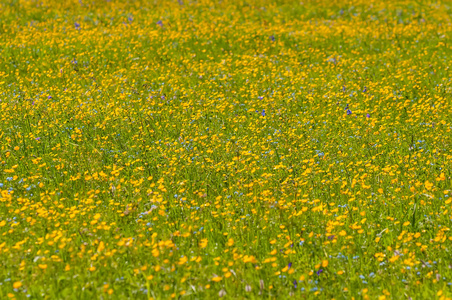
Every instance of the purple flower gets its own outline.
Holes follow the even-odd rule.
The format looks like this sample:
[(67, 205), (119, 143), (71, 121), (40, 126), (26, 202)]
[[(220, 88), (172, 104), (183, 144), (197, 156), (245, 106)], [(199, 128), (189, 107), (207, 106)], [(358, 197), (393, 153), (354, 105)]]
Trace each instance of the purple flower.
[(295, 279), (293, 282), (295, 288), (297, 288), (297, 282)]
[(42, 138), (40, 137), (34, 138), (37, 140), (38, 141)]
[(336, 237), (333, 235), (329, 236), (328, 237), (329, 240), (332, 240)]
[(352, 113), (353, 112), (349, 109), (346, 111), (347, 115), (351, 115)]
[(133, 20), (133, 16), (129, 16), (128, 19), (129, 22), (132, 22)]
[(289, 262), (288, 267), (288, 269), (290, 269), (292, 265), (292, 262)]
[(156, 24), (160, 26), (161, 27), (163, 27), (163, 23), (160, 19)]
[(264, 108), (261, 114), (262, 116), (266, 116), (265, 110)]
[(48, 96), (48, 99), (52, 99), (52, 96)]
[(263, 100), (264, 97), (262, 96), (258, 96), (259, 101), (260, 100)]
[(318, 276), (319, 275), (323, 272), (323, 269), (320, 269), (316, 272)]
[(371, 117), (369, 113), (367, 113), (366, 116), (368, 118), (370, 118)]
[(274, 43), (275, 39), (274, 35), (271, 35), (270, 37), (271, 41), (273, 41)]
[(346, 87), (344, 85), (342, 88), (343, 92), (347, 91), (346, 90)]
[(76, 30), (80, 30), (80, 24), (77, 22), (75, 22), (75, 28)]
[(365, 93), (367, 90), (367, 88), (365, 86), (363, 92)]

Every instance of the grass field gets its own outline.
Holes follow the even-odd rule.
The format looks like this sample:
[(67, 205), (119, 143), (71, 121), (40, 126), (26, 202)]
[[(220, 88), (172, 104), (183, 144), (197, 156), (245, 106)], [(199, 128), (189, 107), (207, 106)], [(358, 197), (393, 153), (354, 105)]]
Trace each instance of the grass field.
[(438, 1), (334, 1), (232, 0), (116, 1), (5, 0), (0, 3), (0, 299), (229, 299), (284, 298), (306, 299), (446, 299), (452, 297), (451, 174), (452, 158), (451, 3)]

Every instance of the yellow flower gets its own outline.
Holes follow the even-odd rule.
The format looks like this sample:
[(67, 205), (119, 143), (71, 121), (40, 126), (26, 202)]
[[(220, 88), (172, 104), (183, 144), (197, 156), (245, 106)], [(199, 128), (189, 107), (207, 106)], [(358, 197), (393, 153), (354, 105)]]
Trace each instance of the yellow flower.
[(441, 173), (439, 177), (436, 178), (437, 181), (445, 181), (446, 179), (445, 174), (443, 173)]
[(22, 282), (18, 281), (13, 283), (13, 287), (14, 289), (18, 289), (22, 286)]
[(425, 183), (425, 187), (427, 190), (431, 190), (433, 186), (433, 183), (431, 183), (427, 180)]
[(391, 262), (392, 263), (398, 260), (399, 258), (399, 256), (397, 255), (395, 256), (394, 256), (388, 260)]
[(206, 247), (208, 243), (208, 239), (201, 239), (200, 243), (199, 244), (200, 248), (204, 248)]

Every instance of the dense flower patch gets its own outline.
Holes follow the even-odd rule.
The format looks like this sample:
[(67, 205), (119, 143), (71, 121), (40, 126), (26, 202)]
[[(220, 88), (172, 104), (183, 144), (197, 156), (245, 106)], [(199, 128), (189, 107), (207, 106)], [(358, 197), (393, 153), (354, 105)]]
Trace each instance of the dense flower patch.
[(315, 298), (359, 299), (446, 298), (452, 294), (451, 234), (452, 90), (450, 63), (452, 55), (450, 4), (433, 1), (237, 1), (70, 1), (45, 0), (39, 1), (5, 1), (0, 4), (0, 171), (0, 299), (171, 298)]

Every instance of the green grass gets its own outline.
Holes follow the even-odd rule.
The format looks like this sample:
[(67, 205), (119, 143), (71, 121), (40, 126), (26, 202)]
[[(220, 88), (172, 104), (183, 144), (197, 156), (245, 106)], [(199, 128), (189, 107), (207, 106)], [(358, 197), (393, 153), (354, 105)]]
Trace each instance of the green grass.
[(451, 125), (451, 9), (447, 2), (419, 1), (304, 1), (167, 1), (152, 3), (145, 1), (11, 1), (0, 4), (0, 190), (0, 299), (35, 299), (185, 299), (228, 298), (445, 299), (452, 295), (451, 246)]

